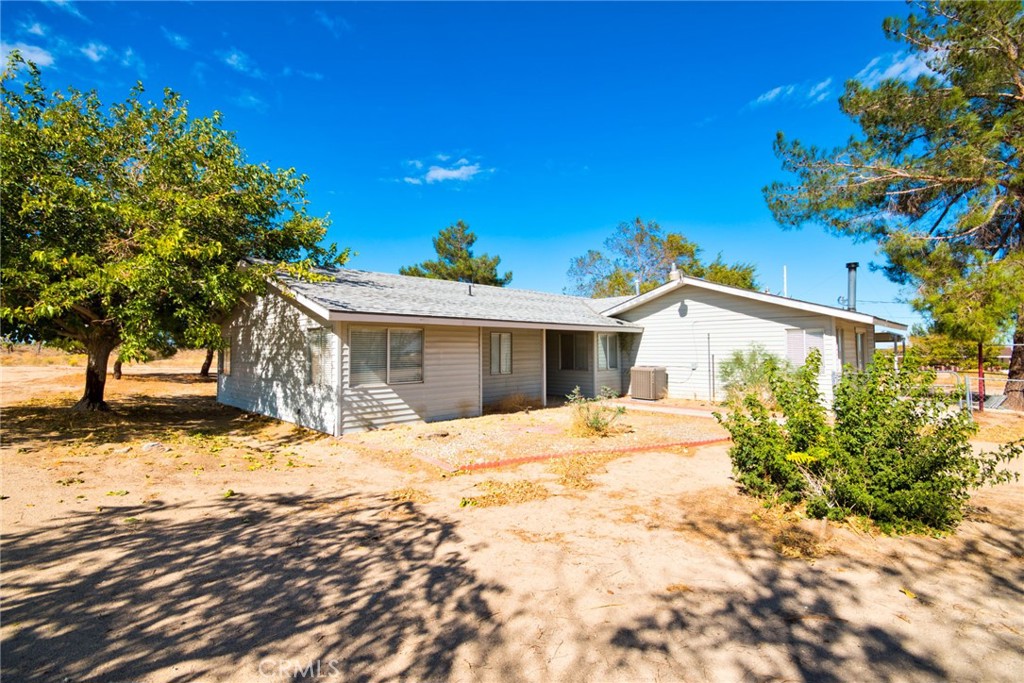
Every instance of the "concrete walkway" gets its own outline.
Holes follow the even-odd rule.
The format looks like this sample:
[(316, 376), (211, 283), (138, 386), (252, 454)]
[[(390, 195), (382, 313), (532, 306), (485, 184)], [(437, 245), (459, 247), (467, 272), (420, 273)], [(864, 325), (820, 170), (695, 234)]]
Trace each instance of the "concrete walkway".
[(610, 401), (611, 404), (622, 405), (632, 409), (658, 413), (710, 418), (714, 419), (713, 413), (717, 411), (724, 411), (726, 408), (710, 409), (704, 409), (688, 408), (666, 405), (656, 402), (626, 398), (621, 398)]

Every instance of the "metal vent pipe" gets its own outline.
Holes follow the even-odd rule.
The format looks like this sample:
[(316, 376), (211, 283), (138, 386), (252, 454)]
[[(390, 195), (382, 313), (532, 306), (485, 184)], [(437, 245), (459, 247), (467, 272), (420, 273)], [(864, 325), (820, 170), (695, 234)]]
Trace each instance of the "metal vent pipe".
[(859, 266), (859, 262), (850, 262), (846, 264), (848, 271), (848, 282), (847, 305), (847, 310), (856, 311), (856, 300), (857, 270)]

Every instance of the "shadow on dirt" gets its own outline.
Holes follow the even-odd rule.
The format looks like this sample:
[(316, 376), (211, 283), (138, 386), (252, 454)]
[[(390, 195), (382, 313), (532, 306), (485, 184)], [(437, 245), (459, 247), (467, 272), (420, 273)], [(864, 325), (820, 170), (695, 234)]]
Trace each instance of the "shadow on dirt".
[[(4, 541), (4, 620), (11, 634), (4, 642), (4, 674), (14, 680), (147, 680), (155, 672), (170, 681), (236, 679), (260, 680), (259, 665), (273, 672), (281, 661), (333, 663), (347, 680), (391, 679), (443, 680), (449, 675), (458, 646), (472, 641), (485, 651), (503, 643), (500, 628), (492, 623), (489, 599), (505, 591), (500, 585), (481, 581), (469, 570), (451, 523), (421, 514), (413, 505), (381, 498), (349, 495), (329, 497), (240, 497), (182, 509), (160, 505), (109, 508), (100, 513), (77, 515), (49, 528), (7, 535)], [(177, 521), (161, 520), (161, 513), (174, 510)]]
[(4, 408), (0, 439), (5, 446), (26, 446), (44, 441), (48, 443), (57, 442), (120, 443), (136, 440), (159, 441), (169, 433), (243, 437), (262, 432), (269, 426), (278, 428), (279, 435), (261, 434), (260, 439), (267, 447), (285, 444), (292, 445), (324, 438), (323, 434), (253, 414), (219, 403), (211, 395), (191, 394), (148, 396), (119, 396), (109, 412), (76, 412), (69, 410), (72, 401), (57, 406), (34, 403), (16, 405)]

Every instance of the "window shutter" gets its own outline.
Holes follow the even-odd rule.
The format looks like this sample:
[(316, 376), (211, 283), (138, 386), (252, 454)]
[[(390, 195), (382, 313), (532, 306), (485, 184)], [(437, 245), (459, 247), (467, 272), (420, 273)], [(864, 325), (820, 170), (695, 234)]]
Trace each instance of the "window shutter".
[(350, 386), (381, 383), (387, 383), (387, 330), (383, 328), (353, 328), (351, 332), (350, 367)]
[(787, 360), (797, 366), (802, 365), (806, 358), (806, 352), (804, 334), (803, 329), (786, 329), (787, 339)]
[(307, 343), (309, 366), (309, 380), (311, 385), (318, 386), (328, 386), (332, 383), (330, 379), (330, 348), (329, 330), (321, 327), (307, 330)]
[(806, 352), (808, 352), (812, 349), (817, 349), (821, 355), (823, 360), (824, 354), (824, 332), (821, 330), (807, 330), (805, 333), (805, 342)]
[(390, 340), (390, 365), (388, 380), (391, 384), (421, 382), (423, 378), (423, 330), (415, 329), (388, 329)]
[(500, 374), (512, 374), (512, 333), (501, 333), (501, 353), (499, 367)]

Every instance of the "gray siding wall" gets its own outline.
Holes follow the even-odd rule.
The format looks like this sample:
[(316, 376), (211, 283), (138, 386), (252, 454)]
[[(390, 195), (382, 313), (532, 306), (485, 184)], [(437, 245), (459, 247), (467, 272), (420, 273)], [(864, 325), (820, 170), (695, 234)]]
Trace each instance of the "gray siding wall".
[[(483, 328), (482, 336), (481, 368), (484, 406), (495, 404), (506, 398), (520, 393), (529, 399), (542, 400), (543, 372), (542, 360), (543, 348), (543, 330), (497, 328)], [(512, 333), (512, 374), (491, 374), (491, 332), (498, 333)]]
[[(258, 298), (248, 297), (223, 327), (223, 334), (230, 344), (231, 374), (224, 374), (224, 353), (219, 356), (217, 397), (220, 402), (248, 411), (266, 415), (328, 433), (335, 433), (337, 410), (337, 358), (339, 343), (333, 325), (277, 294), (270, 294)], [(330, 329), (322, 383), (314, 385), (310, 380), (310, 359), (307, 347), (307, 328), (326, 327)]]
[[(617, 394), (623, 393), (622, 370), (623, 362), (623, 358), (621, 338), (626, 335), (615, 334), (618, 349), (618, 363), (619, 367), (605, 370), (596, 369), (597, 365), (595, 360), (595, 387), (597, 394), (605, 387), (609, 388)], [(597, 333), (594, 337), (595, 350), (593, 357), (597, 359)]]
[(446, 420), (480, 415), (483, 411), (480, 400), (481, 384), (480, 328), (475, 327), (386, 325), (392, 328), (424, 329), (424, 366), (422, 383), (386, 385), (378, 384), (353, 387), (349, 385), (349, 330), (353, 327), (376, 327), (368, 324), (354, 323), (338, 326), (339, 334), (342, 341), (342, 434), (379, 428), (385, 425)]
[(667, 368), (669, 395), (678, 398), (710, 399), (710, 360), (708, 350), (708, 334), (715, 367), (715, 399), (724, 397), (718, 367), (734, 351), (760, 344), (768, 351), (785, 359), (788, 329), (823, 330), (823, 364), (819, 386), (826, 398), (831, 399), (833, 374), (838, 368), (834, 325), (831, 317), (808, 313), (716, 292), (684, 287), (618, 316), (645, 327), (632, 358), (633, 364), (643, 366), (663, 366)]

